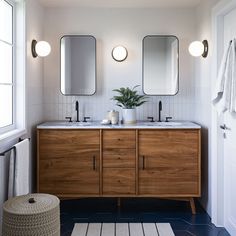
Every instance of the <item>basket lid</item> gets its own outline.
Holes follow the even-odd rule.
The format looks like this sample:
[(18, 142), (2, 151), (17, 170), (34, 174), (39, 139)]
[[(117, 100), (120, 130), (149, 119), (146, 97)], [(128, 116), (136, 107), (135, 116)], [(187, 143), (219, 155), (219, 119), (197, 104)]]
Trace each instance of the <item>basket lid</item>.
[(41, 194), (36, 193), (38, 194), (29, 194), (15, 197), (8, 200), (4, 203), (3, 207), (4, 211), (5, 211), (12, 214), (18, 214), (22, 215), (26, 214), (28, 215), (41, 213), (49, 211), (53, 209), (59, 205), (60, 201), (56, 196), (47, 194)]

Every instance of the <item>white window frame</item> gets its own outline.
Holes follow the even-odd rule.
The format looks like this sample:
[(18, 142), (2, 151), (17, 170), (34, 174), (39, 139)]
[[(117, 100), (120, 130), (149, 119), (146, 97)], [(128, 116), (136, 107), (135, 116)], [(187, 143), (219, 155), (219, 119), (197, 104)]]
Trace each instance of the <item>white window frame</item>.
[(26, 96), (25, 92), (26, 88), (26, 76), (25, 72), (26, 68), (25, 69), (26, 63), (26, 39), (25, 16), (25, 8), (26, 4), (24, 0), (4, 0), (13, 7), (13, 40), (12, 42), (14, 46), (13, 53), (13, 114), (13, 124), (2, 128), (0, 128), (0, 145), (3, 146), (11, 140), (20, 136), (26, 133), (26, 102), (25, 98)]
[[(15, 2), (14, 2), (10, 0), (2, 0), (4, 1), (12, 7), (12, 45), (11, 43), (12, 49), (12, 83), (9, 83), (9, 85), (12, 84), (12, 124), (2, 127), (0, 127), (0, 135), (13, 130), (16, 128), (16, 39), (16, 29), (15, 24), (16, 26)], [(4, 41), (0, 39), (0, 41), (1, 41), (10, 45), (9, 43)]]

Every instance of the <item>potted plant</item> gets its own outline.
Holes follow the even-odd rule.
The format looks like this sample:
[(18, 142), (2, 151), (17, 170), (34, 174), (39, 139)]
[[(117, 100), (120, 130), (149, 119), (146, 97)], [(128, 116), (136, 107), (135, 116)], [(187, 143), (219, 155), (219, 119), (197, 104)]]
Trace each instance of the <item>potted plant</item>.
[(131, 89), (128, 87), (125, 88), (123, 87), (119, 89), (114, 89), (113, 91), (117, 92), (120, 94), (114, 97), (111, 99), (116, 101), (116, 105), (122, 107), (122, 119), (124, 124), (132, 124), (136, 123), (136, 107), (140, 106), (146, 102), (147, 102), (146, 98), (148, 98), (144, 95), (142, 95), (136, 94), (139, 92), (135, 89), (140, 85), (136, 85), (138, 86), (135, 86)]

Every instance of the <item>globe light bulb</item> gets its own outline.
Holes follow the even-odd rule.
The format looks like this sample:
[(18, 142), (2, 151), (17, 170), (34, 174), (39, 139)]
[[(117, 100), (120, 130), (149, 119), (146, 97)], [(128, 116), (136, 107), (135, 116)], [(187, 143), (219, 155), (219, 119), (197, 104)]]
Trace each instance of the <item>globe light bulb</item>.
[(202, 55), (204, 52), (204, 44), (202, 42), (198, 41), (195, 41), (191, 43), (189, 47), (189, 52), (192, 56), (197, 57), (202, 56)]
[(51, 47), (49, 43), (45, 41), (41, 41), (37, 42), (37, 43), (35, 47), (35, 50), (38, 56), (40, 57), (44, 57), (50, 54), (51, 50)]
[(128, 54), (127, 49), (124, 47), (122, 46), (118, 46), (114, 48), (113, 47), (112, 54), (113, 59), (119, 62), (122, 62), (123, 61), (127, 58)]

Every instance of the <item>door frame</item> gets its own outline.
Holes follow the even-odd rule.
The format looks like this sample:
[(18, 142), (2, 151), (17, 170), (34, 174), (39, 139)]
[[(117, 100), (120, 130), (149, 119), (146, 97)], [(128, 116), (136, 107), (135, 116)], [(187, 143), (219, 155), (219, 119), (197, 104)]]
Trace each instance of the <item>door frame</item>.
[[(212, 223), (218, 226), (224, 226), (224, 191), (222, 191), (224, 188), (224, 172), (222, 167), (224, 166), (224, 162), (221, 157), (222, 149), (220, 149), (219, 140), (222, 139), (222, 135), (219, 131), (220, 118), (217, 113), (214, 107), (212, 105), (212, 110), (211, 141), (211, 204), (211, 211)], [(218, 69), (220, 64), (224, 49), (223, 47), (224, 33), (224, 16), (236, 7), (236, 0), (222, 0), (216, 4), (212, 11), (212, 42), (214, 49), (212, 55), (211, 85), (212, 93), (214, 92)]]

